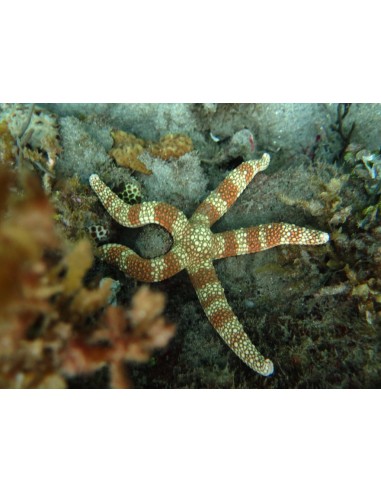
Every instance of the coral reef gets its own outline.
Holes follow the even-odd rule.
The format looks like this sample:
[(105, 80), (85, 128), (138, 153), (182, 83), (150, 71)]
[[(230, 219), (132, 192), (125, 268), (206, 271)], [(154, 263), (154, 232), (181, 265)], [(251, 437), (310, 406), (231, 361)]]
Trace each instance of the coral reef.
[[(153, 354), (145, 365), (129, 361), (124, 383), (142, 387), (223, 387), (304, 388), (381, 387), (380, 349), (380, 255), (381, 173), (380, 140), (381, 104), (144, 104), (44, 105), (0, 104), (1, 232), (1, 308), (0, 351), (1, 385), (5, 387), (109, 387), (114, 343), (108, 338), (91, 339), (92, 334), (107, 327), (107, 308), (115, 307), (126, 322), (126, 334), (132, 334), (128, 312), (137, 284), (99, 260), (89, 261), (95, 251), (95, 243), (122, 242), (148, 258), (165, 253), (173, 239), (158, 226), (127, 233), (106, 215), (87, 185), (90, 174), (97, 173), (121, 198), (131, 204), (149, 200), (166, 201), (189, 213), (238, 164), (268, 150), (273, 163), (214, 227), (214, 232), (284, 220), (331, 232), (330, 246), (311, 250), (281, 247), (254, 255), (228, 258), (215, 264), (229, 302), (249, 334), (274, 361), (277, 370), (272, 378), (260, 378), (244, 367), (212, 333), (186, 275), (180, 274), (157, 286), (168, 295), (167, 317), (177, 324), (177, 333), (168, 348)], [(140, 137), (145, 144), (139, 157), (152, 175), (143, 175), (118, 165), (109, 155), (113, 145), (111, 131), (117, 127)], [(94, 347), (108, 348), (107, 363), (93, 362), (100, 370), (69, 376), (62, 371), (63, 354), (74, 338), (94, 362)], [(186, 134), (192, 141), (193, 151), (167, 161), (148, 152), (167, 134)], [(80, 290), (66, 294), (63, 283), (75, 263), (69, 255), (77, 257), (82, 277)], [(83, 287), (98, 300), (98, 308), (82, 316), (81, 299), (74, 301)], [(58, 152), (48, 152), (49, 143), (42, 141), (43, 132), (51, 133)], [(54, 169), (49, 169), (49, 155), (55, 159)]]
[[(94, 169), (102, 170), (106, 175), (112, 175), (117, 167), (112, 161), (102, 144), (89, 133), (84, 123), (74, 117), (65, 117), (60, 119), (60, 132), (62, 144), (64, 151), (58, 160), (56, 168), (57, 174), (63, 178), (70, 178), (76, 176), (82, 182), (86, 182), (89, 176)], [(121, 172), (124, 179), (126, 177), (125, 173)], [(116, 175), (113, 179), (117, 179)]]
[[(87, 236), (89, 228), (98, 224), (98, 218), (94, 210), (95, 201), (80, 182), (77, 176), (59, 181), (53, 189), (51, 196), (51, 200), (54, 207), (54, 218), (58, 228), (63, 236), (72, 241), (78, 240)], [(106, 221), (102, 226), (109, 231), (110, 227), (109, 222)]]
[[(214, 143), (210, 137), (210, 132), (221, 139), (230, 138), (237, 132), (247, 128), (255, 137), (258, 148), (262, 151), (268, 151), (272, 153), (274, 169), (287, 165), (290, 158), (296, 158), (301, 150), (313, 147), (318, 137), (321, 156), (330, 162), (341, 149), (342, 143), (332, 132), (331, 127), (337, 120), (337, 104), (312, 103), (306, 104), (291, 104), (283, 103), (230, 104), (204, 103), (197, 104), (46, 104), (47, 108), (64, 117), (75, 117), (86, 124), (102, 122), (103, 127), (126, 129), (131, 133), (138, 135), (145, 140), (157, 141), (164, 133), (184, 133), (192, 139), (194, 146), (204, 156), (212, 159), (218, 150), (219, 144)], [(379, 129), (381, 125), (381, 104), (356, 104), (351, 104), (350, 115), (351, 121), (357, 121), (352, 136), (353, 141), (362, 143), (369, 148), (376, 148), (379, 144)]]
[(291, 200), (283, 196), (283, 202), (289, 205), (297, 205), (316, 217), (325, 218), (330, 226), (333, 246), (329, 251), (329, 258), (327, 265), (336, 277), (333, 285), (322, 288), (318, 295), (346, 295), (355, 299), (358, 305), (359, 311), (365, 318), (370, 325), (379, 324), (381, 320), (381, 250), (380, 246), (381, 234), (381, 222), (378, 212), (381, 192), (380, 185), (381, 180), (377, 170), (379, 161), (377, 154), (364, 150), (352, 153), (357, 146), (352, 145), (346, 150), (344, 158), (346, 164), (352, 168), (352, 173), (346, 173), (341, 166), (331, 167), (329, 180), (327, 175), (324, 180), (316, 176), (320, 191), (315, 200)]
[(2, 143), (0, 149), (0, 156), (5, 164), (13, 162), (18, 166), (33, 166), (42, 173), (44, 187), (47, 192), (51, 191), (57, 157), (62, 150), (59, 140), (57, 116), (33, 105), (29, 107), (22, 105), (11, 105), (1, 113), (2, 119), (0, 123), (0, 134)]

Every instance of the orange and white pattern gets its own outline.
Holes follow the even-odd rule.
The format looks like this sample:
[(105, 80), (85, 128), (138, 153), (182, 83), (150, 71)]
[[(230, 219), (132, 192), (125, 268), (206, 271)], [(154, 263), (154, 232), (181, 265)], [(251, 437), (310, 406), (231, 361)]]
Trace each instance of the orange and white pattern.
[(209, 228), (230, 208), (257, 173), (267, 168), (270, 161), (269, 154), (264, 154), (261, 159), (244, 162), (229, 174), (220, 184), (199, 206), (190, 219), (174, 206), (160, 202), (147, 202), (133, 205), (129, 205), (119, 198), (94, 173), (90, 178), (90, 185), (110, 215), (120, 224), (126, 227), (138, 227), (152, 223), (159, 224), (172, 234), (173, 242), (172, 248), (164, 255), (151, 259), (142, 258), (132, 250), (120, 244), (106, 244), (100, 248), (100, 254), (103, 259), (115, 265), (127, 275), (144, 282), (156, 282), (169, 278), (185, 268), (188, 272), (201, 304), (210, 322), (231, 349), (250, 367), (261, 375), (268, 376), (273, 373), (274, 367), (271, 360), (264, 358), (249, 338), (227, 302), (223, 288), (216, 274), (212, 260), (262, 251), (281, 244), (320, 245), (329, 241), (329, 234), (286, 223), (276, 223), (218, 233), (213, 233)]

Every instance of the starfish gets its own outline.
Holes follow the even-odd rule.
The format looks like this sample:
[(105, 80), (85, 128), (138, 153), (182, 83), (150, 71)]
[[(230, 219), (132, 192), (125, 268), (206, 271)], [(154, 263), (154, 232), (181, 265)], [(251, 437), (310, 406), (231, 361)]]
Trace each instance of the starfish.
[(188, 272), (200, 302), (211, 324), (231, 349), (252, 369), (263, 376), (270, 376), (274, 370), (272, 361), (262, 356), (245, 332), (243, 327), (229, 305), (213, 265), (213, 260), (234, 256), (259, 252), (282, 244), (319, 245), (330, 241), (327, 233), (286, 223), (273, 223), (218, 233), (213, 233), (210, 228), (234, 203), (257, 173), (267, 168), (271, 157), (265, 153), (260, 159), (243, 162), (226, 177), (219, 185), (198, 207), (189, 220), (178, 208), (166, 203), (153, 201), (129, 206), (108, 188), (96, 174), (90, 176), (89, 181), (92, 188), (112, 218), (124, 227), (138, 227), (154, 223), (163, 227), (172, 235), (173, 243), (169, 251), (165, 254), (152, 259), (143, 258), (126, 246), (117, 244), (105, 244), (99, 248), (101, 258), (116, 266), (127, 275), (143, 282), (156, 282), (169, 278), (184, 269)]

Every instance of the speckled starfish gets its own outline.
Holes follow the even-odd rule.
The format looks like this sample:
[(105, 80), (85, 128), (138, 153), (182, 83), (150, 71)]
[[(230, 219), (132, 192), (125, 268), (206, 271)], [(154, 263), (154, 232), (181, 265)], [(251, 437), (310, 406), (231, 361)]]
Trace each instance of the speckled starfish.
[(96, 174), (90, 175), (90, 185), (110, 215), (121, 225), (127, 227), (138, 227), (153, 223), (161, 225), (173, 236), (173, 247), (164, 255), (151, 259), (142, 258), (132, 250), (122, 245), (114, 244), (107, 244), (99, 248), (101, 257), (112, 264), (116, 265), (127, 275), (144, 282), (156, 282), (169, 278), (185, 268), (188, 272), (201, 304), (210, 322), (231, 349), (250, 367), (261, 375), (268, 376), (273, 373), (274, 367), (271, 360), (264, 358), (250, 340), (228, 303), (222, 286), (216, 274), (212, 260), (233, 256), (258, 252), (283, 244), (316, 245), (327, 243), (329, 235), (323, 232), (285, 223), (274, 223), (219, 233), (212, 233), (210, 227), (227, 212), (256, 174), (269, 166), (270, 158), (268, 154), (264, 154), (261, 159), (244, 162), (229, 174), (221, 183), (199, 206), (189, 220), (182, 212), (175, 207), (166, 203), (152, 201), (134, 205), (128, 205), (114, 194), (100, 179)]

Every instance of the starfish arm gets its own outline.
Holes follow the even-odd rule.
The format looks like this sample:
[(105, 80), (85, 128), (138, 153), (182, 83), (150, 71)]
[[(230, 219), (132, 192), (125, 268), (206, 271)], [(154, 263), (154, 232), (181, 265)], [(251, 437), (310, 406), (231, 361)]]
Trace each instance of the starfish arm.
[(191, 219), (191, 223), (200, 223), (211, 226), (220, 218), (222, 217), (237, 199), (257, 173), (267, 168), (270, 161), (270, 156), (265, 153), (261, 159), (244, 162), (231, 172), (220, 184), (199, 206), (194, 213)]
[(188, 225), (188, 221), (185, 215), (175, 207), (165, 203), (152, 201), (134, 205), (128, 205), (122, 200), (100, 179), (98, 175), (94, 174), (89, 177), (89, 183), (107, 211), (116, 222), (123, 226), (134, 228), (155, 223), (160, 225), (170, 232), (174, 238), (182, 235)]
[(305, 245), (319, 245), (324, 244), (329, 241), (329, 234), (321, 231), (298, 226), (286, 223), (271, 223), (273, 224), (262, 225), (234, 230), (214, 234), (214, 239), (217, 245), (217, 254), (213, 259), (218, 259), (227, 257), (259, 252), (277, 246), (286, 244)]
[(251, 368), (263, 376), (270, 376), (273, 372), (273, 364), (269, 359), (265, 359), (251, 341), (245, 332), (242, 325), (234, 314), (226, 299), (223, 288), (218, 278), (211, 260), (207, 260), (199, 264), (187, 268), (187, 269), (200, 302), (209, 320), (212, 325), (227, 344), (236, 354), (244, 362)]
[(167, 254), (151, 259), (143, 258), (130, 249), (123, 245), (115, 244), (110, 243), (100, 247), (98, 250), (102, 259), (116, 266), (128, 276), (143, 282), (157, 282), (168, 278), (176, 274), (184, 268), (181, 255), (179, 253), (178, 248), (172, 248)]

